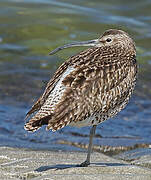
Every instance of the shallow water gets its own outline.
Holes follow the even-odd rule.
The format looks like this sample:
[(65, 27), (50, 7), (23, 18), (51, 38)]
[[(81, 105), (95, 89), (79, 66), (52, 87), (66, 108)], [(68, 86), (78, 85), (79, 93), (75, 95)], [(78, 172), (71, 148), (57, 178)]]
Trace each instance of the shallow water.
[(97, 137), (93, 140), (95, 145), (114, 146), (131, 146), (138, 144), (151, 143), (151, 52), (150, 48), (151, 34), (151, 3), (149, 0), (141, 1), (117, 1), (109, 0), (109, 1), (89, 0), (85, 1), (79, 0), (75, 1), (71, 0), (58, 1), (52, 0), (32, 0), (28, 1), (14, 0), (0, 0), (0, 146), (27, 147), (41, 149), (70, 150), (81, 151), (80, 147), (62, 144), (61, 141), (66, 142), (72, 142), (73, 144), (87, 144), (90, 127), (80, 128), (66, 127), (59, 131), (54, 133), (44, 131), (44, 128), (37, 132), (32, 134), (27, 132), (23, 129), (25, 115), (31, 106), (43, 91), (46, 84), (53, 73), (60, 64), (71, 55), (75, 54), (81, 50), (81, 48), (74, 48), (60, 52), (54, 56), (48, 56), (48, 53), (55, 48), (66, 43), (82, 40), (88, 40), (98, 38), (106, 29), (113, 28), (119, 28), (128, 32), (134, 39), (136, 43), (137, 49), (139, 67), (139, 76), (135, 92), (129, 104), (118, 116), (99, 125), (96, 132)]

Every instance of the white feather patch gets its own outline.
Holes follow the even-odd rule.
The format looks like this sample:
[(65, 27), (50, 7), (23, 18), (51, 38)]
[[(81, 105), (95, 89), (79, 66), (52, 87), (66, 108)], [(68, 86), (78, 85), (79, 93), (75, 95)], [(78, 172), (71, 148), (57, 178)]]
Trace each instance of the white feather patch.
[(60, 79), (56, 84), (54, 88), (48, 97), (46, 101), (43, 106), (42, 106), (40, 111), (46, 113), (47, 110), (47, 114), (48, 114), (53, 112), (56, 104), (60, 101), (62, 97), (64, 92), (65, 92), (66, 86), (63, 85), (62, 82), (65, 78), (67, 76), (76, 69), (74, 68), (70, 66), (70, 67), (67, 68), (67, 69), (62, 75)]

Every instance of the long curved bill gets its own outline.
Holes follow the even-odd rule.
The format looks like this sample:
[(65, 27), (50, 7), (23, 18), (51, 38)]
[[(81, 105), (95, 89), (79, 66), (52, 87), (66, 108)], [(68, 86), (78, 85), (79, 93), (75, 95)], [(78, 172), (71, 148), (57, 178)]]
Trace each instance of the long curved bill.
[(67, 44), (63, 46), (61, 46), (55, 49), (48, 54), (51, 55), (52, 55), (56, 53), (61, 50), (72, 47), (81, 46), (88, 46), (99, 47), (100, 42), (99, 41), (98, 39), (94, 39), (96, 40), (92, 40), (80, 42), (70, 43), (72, 44)]

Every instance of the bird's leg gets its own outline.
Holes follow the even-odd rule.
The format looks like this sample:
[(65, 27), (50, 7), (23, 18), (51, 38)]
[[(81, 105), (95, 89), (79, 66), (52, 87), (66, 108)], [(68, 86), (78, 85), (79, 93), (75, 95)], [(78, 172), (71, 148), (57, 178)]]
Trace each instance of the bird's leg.
[(78, 166), (83, 167), (88, 167), (86, 166), (90, 165), (90, 155), (92, 150), (93, 140), (93, 136), (95, 135), (96, 125), (93, 125), (90, 131), (89, 143), (87, 156), (86, 161), (85, 161)]

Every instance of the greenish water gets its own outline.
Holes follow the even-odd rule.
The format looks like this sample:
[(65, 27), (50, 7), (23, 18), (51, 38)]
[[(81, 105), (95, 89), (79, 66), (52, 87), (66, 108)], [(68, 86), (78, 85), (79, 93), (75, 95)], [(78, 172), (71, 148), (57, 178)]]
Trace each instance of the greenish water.
[(138, 143), (151, 143), (151, 1), (147, 0), (141, 1), (115, 1), (111, 0), (107, 1), (103, 0), (84, 1), (80, 0), (64, 0), (60, 1), (52, 0), (0, 0), (0, 145), (11, 146), (39, 148), (70, 150), (81, 150), (69, 145), (62, 145), (57, 142), (61, 140), (70, 142), (88, 144), (89, 127), (79, 129), (75, 128), (67, 127), (55, 133), (49, 132), (45, 132), (43, 128), (39, 131), (33, 134), (27, 133), (23, 128), (25, 115), (31, 106), (43, 91), (46, 84), (58, 66), (66, 59), (70, 56), (82, 50), (81, 48), (74, 48), (60, 52), (54, 56), (48, 56), (48, 52), (59, 46), (71, 42), (82, 40), (90, 40), (99, 37), (106, 29), (113, 28), (122, 29), (126, 31), (132, 36), (136, 43), (137, 49), (139, 67), (139, 75), (136, 90), (132, 99), (127, 108), (123, 111), (115, 118), (107, 121), (99, 126), (97, 130), (97, 138), (93, 141), (97, 145), (122, 146), (131, 146)]

